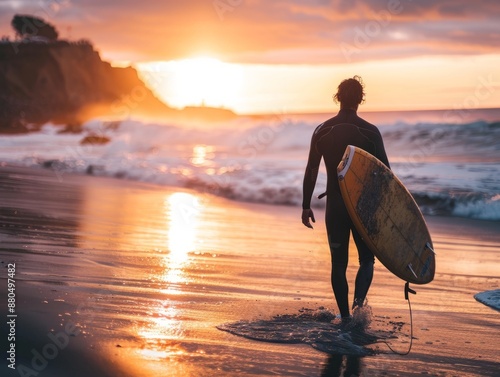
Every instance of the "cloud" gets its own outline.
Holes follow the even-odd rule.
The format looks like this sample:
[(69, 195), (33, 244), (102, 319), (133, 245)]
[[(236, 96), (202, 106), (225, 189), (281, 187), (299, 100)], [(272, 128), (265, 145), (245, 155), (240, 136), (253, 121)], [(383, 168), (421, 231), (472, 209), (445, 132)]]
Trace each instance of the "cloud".
[(139, 1), (124, 0), (109, 2), (94, 0), (49, 0), (36, 3), (18, 0), (2, 2), (0, 16), (0, 35), (10, 34), (10, 20), (15, 13), (29, 13), (39, 15), (56, 25), (62, 37), (90, 39), (105, 57), (116, 60), (132, 60), (138, 61), (174, 59), (196, 54), (212, 54), (227, 60), (243, 62), (276, 63), (319, 63), (357, 61), (427, 55), (496, 53), (498, 49), (498, 25), (500, 21), (500, 3), (496, 0), (480, 0), (473, 2), (469, 0), (373, 0), (369, 1), (341, 0), (301, 0), (283, 1), (243, 0)]

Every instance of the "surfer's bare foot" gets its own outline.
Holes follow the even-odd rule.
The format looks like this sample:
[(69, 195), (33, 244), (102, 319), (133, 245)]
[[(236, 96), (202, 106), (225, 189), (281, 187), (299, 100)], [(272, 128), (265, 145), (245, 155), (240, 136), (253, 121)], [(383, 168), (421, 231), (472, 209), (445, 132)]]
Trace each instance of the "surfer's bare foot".
[(339, 326), (341, 330), (346, 330), (350, 329), (352, 322), (353, 317), (351, 316), (347, 316), (349, 317), (342, 317), (341, 320), (340, 326)]

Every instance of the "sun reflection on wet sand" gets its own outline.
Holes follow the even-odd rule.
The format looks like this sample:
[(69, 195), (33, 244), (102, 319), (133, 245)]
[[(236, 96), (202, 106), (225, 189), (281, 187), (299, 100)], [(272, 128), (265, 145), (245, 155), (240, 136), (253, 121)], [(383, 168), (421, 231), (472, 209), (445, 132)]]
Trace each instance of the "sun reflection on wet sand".
[(201, 209), (201, 205), (197, 197), (187, 193), (174, 193), (165, 200), (165, 209), (168, 221), (168, 246), (169, 254), (164, 258), (165, 274), (161, 279), (167, 283), (167, 289), (162, 290), (163, 293), (169, 293), (173, 294), (180, 293), (179, 288), (180, 284), (187, 283), (188, 278), (185, 275), (183, 269), (189, 262), (189, 253), (195, 251), (197, 240), (198, 220)]
[(137, 332), (137, 335), (141, 337), (145, 342), (145, 346), (137, 352), (146, 359), (153, 360), (162, 360), (177, 355), (183, 354), (183, 350), (179, 346), (178, 341), (183, 335), (183, 330), (181, 320), (177, 319), (177, 310), (172, 307), (158, 308), (154, 316), (149, 319), (149, 323)]
[(173, 193), (164, 200), (167, 233), (168, 253), (161, 262), (164, 266), (163, 273), (158, 280), (165, 282), (165, 288), (159, 291), (167, 296), (157, 308), (152, 308), (152, 313), (147, 324), (136, 332), (145, 342), (145, 347), (139, 350), (139, 354), (143, 357), (150, 360), (161, 360), (183, 354), (183, 349), (178, 345), (184, 334), (184, 330), (180, 311), (170, 297), (182, 294), (182, 286), (188, 284), (189, 280), (184, 271), (185, 267), (190, 263), (189, 253), (196, 251), (199, 217), (202, 207), (197, 197), (187, 193)]

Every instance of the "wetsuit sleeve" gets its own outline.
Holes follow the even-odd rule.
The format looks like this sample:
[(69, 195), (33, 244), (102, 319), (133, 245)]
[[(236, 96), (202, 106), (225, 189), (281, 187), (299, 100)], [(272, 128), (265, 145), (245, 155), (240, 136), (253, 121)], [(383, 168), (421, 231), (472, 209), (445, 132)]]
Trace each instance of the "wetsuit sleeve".
[(303, 194), (302, 209), (310, 209), (310, 205), (312, 196), (316, 182), (317, 178), (322, 155), (318, 151), (316, 147), (317, 138), (315, 133), (312, 137), (308, 160), (304, 176), (303, 185)]
[(388, 159), (385, 149), (382, 137), (379, 131), (378, 132), (378, 137), (376, 143), (377, 158), (382, 162), (390, 169), (390, 165)]

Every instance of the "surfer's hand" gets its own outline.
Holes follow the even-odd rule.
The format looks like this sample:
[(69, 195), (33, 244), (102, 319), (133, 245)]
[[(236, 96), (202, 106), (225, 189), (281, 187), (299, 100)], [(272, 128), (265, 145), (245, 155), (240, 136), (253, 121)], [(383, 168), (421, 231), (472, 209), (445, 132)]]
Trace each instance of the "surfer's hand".
[(307, 227), (312, 229), (313, 227), (311, 223), (310, 222), (310, 218), (314, 224), (315, 223), (315, 219), (313, 211), (310, 209), (303, 209), (302, 214), (302, 223)]

